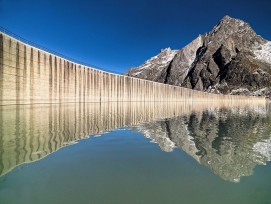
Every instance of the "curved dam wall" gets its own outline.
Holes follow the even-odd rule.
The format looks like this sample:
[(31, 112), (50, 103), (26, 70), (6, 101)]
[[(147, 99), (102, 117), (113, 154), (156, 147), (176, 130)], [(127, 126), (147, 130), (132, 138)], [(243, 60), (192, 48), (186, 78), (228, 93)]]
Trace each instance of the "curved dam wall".
[(183, 101), (190, 101), (243, 100), (264, 101), (265, 98), (241, 96), (236, 96), (212, 94), (184, 88), (155, 82), (124, 76), (103, 71), (75, 63), (24, 43), (3, 33), (0, 33), (0, 105), (23, 104), (52, 103), (98, 102), (118, 102), (141, 101), (149, 102), (158, 101), (162, 102)]

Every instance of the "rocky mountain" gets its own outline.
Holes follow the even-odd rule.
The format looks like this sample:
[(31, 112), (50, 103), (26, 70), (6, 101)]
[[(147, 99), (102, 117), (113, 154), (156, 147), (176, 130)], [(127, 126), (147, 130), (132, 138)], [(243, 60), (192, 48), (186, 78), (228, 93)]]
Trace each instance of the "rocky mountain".
[(173, 85), (181, 86), (198, 90), (203, 91), (226, 94), (264, 95), (271, 97), (271, 43), (255, 33), (248, 23), (241, 20), (225, 16), (210, 32), (199, 36), (185, 47), (179, 50), (172, 50), (169, 48), (163, 50), (156, 56), (147, 61), (142, 65), (138, 67), (132, 68), (126, 73), (126, 75)]

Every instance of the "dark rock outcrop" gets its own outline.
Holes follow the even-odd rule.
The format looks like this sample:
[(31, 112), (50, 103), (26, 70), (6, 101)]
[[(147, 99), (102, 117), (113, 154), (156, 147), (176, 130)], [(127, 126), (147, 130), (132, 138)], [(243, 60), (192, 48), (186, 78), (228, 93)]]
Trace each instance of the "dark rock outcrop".
[[(130, 69), (126, 74), (131, 76), (145, 79), (194, 89), (203, 91), (227, 94), (239, 94), (254, 95), (254, 92), (260, 93), (259, 90), (271, 87), (271, 42), (264, 39), (255, 33), (248, 23), (241, 20), (225, 16), (208, 34), (201, 35), (181, 50), (177, 51), (166, 51), (167, 59), (165, 64), (159, 62), (165, 62), (163, 52), (149, 60), (139, 67)], [(269, 97), (271, 92), (266, 91), (261, 93)], [(245, 92), (239, 90), (245, 88)]]

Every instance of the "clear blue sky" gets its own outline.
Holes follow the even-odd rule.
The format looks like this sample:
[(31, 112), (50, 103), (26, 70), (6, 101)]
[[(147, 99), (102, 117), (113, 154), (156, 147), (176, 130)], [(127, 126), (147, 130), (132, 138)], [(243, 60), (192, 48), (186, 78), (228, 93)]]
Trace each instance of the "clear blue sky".
[(227, 15), (247, 21), (258, 34), (271, 41), (271, 0), (178, 0), (99, 0), (95, 1), (91, 0), (5, 0), (0, 0), (0, 25), (24, 38), (70, 57), (100, 67), (120, 73), (123, 72), (132, 66), (137, 66), (141, 64), (146, 60), (155, 55), (163, 48), (170, 47), (174, 49), (180, 49), (200, 34), (210, 31), (220, 20), (223, 16)]

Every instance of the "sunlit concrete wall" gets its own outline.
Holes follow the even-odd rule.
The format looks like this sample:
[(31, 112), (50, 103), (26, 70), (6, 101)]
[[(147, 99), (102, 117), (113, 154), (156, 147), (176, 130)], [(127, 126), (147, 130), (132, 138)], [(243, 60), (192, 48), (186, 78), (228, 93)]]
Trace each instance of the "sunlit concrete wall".
[(137, 101), (182, 101), (191, 100), (195, 101), (212, 100), (230, 100), (234, 99), (241, 100), (266, 100), (262, 98), (239, 96), (217, 95), (165, 84), (114, 74), (81, 65), (70, 61), (33, 47), (19, 41), (0, 32), (0, 105), (19, 104), (52, 103), (85, 102), (114, 102)]

